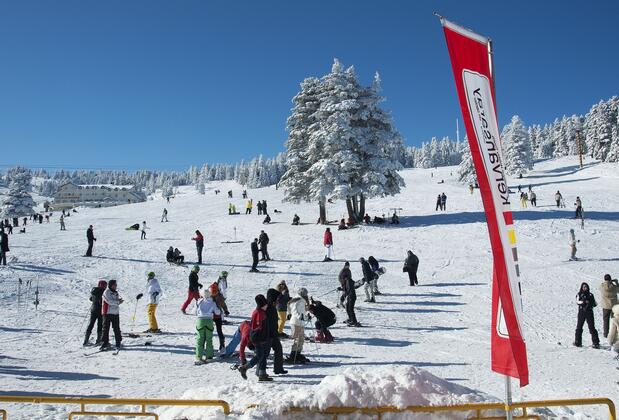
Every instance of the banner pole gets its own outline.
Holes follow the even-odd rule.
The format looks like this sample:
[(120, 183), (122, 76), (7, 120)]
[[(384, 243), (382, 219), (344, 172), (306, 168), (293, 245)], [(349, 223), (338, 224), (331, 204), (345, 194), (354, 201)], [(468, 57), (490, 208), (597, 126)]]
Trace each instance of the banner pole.
[(511, 381), (510, 377), (506, 375), (505, 378), (505, 388), (506, 398), (505, 403), (506, 419), (509, 420), (513, 420), (513, 415), (511, 407), (512, 403), (512, 398)]

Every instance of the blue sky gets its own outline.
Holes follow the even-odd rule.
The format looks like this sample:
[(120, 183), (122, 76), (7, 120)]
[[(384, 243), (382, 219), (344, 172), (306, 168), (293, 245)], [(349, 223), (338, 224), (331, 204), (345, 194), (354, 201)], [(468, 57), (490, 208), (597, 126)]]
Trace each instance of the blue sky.
[(34, 166), (78, 168), (181, 169), (193, 164), (237, 161), (261, 154), (272, 156), (284, 149), (285, 121), (302, 78), (326, 74), (336, 56), (346, 65), (354, 65), (361, 81), (368, 84), (377, 69), (383, 78), (384, 107), (392, 112), (396, 125), (410, 146), (434, 136), (455, 136), (455, 121), (460, 115), (444, 37), (434, 11), (494, 39), (498, 109), (501, 125), (516, 113), (528, 124), (550, 122), (561, 114), (585, 113), (594, 102), (618, 94), (619, 56), (618, 1), (521, 1), (510, 4), (502, 1), (390, 1), (336, 0), (288, 1), (142, 0), (4, 1), (0, 2), (0, 167), (15, 164)]

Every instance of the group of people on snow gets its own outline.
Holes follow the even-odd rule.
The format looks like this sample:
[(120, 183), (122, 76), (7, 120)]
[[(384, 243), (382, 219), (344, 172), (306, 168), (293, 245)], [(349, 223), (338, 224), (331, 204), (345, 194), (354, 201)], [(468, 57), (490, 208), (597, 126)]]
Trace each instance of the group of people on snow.
[(445, 211), (446, 211), (446, 205), (447, 197), (445, 193), (443, 192), (444, 193), (438, 195), (436, 201), (436, 206), (435, 210), (438, 211), (438, 210)]

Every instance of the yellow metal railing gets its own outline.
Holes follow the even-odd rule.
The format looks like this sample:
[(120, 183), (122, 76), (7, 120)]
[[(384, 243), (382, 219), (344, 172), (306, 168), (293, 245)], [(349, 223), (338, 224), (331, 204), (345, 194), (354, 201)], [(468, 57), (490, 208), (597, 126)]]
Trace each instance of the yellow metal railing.
[[(46, 397), (23, 396), (0, 396), (0, 402), (9, 403), (55, 404), (80, 405), (80, 411), (71, 411), (68, 416), (69, 420), (79, 416), (109, 416), (132, 417), (151, 417), (156, 420), (159, 418), (157, 414), (147, 411), (147, 407), (160, 406), (183, 406), (206, 407), (221, 407), (225, 415), (230, 414), (230, 406), (226, 401), (220, 400), (193, 400), (171, 399), (138, 399), (116, 398)], [(139, 406), (141, 411), (137, 412), (125, 411), (90, 411), (86, 409), (86, 405)], [(5, 410), (0, 410), (3, 416), (1, 420), (7, 420), (7, 414)]]

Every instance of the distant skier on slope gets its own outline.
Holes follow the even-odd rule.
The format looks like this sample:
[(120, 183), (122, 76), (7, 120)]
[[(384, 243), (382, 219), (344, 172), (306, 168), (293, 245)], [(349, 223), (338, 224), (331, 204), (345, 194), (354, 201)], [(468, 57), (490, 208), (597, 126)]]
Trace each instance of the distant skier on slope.
[(258, 238), (254, 238), (254, 241), (250, 244), (251, 249), (252, 259), (252, 268), (251, 266), (250, 272), (259, 272), (258, 268), (257, 267), (259, 260), (259, 253)]
[(332, 259), (333, 253), (333, 238), (332, 233), (330, 230), (330, 228), (326, 228), (326, 229), (323, 236), (323, 245), (325, 246), (326, 250), (326, 255), (324, 259), (322, 260), (325, 262), (329, 262), (334, 260)]
[(576, 296), (576, 301), (578, 305), (578, 309), (577, 324), (575, 334), (574, 346), (578, 347), (582, 347), (582, 338), (583, 326), (586, 320), (591, 336), (593, 348), (599, 348), (599, 339), (597, 331), (594, 324), (594, 317), (593, 308), (597, 306), (597, 304), (593, 295), (590, 291), (588, 283), (582, 282), (580, 289)]
[[(151, 271), (147, 274), (146, 293), (148, 298), (147, 309), (147, 314), (149, 325), (149, 329), (144, 332), (148, 333), (161, 333), (156, 318), (156, 310), (159, 302), (159, 298), (162, 291), (159, 283), (155, 276), (155, 273)], [(142, 298), (144, 294), (141, 293), (136, 296), (136, 301)]]
[(196, 229), (195, 234), (196, 236), (192, 239), (196, 244), (196, 248), (198, 260), (198, 264), (202, 264), (202, 253), (204, 245), (204, 238), (200, 231)]
[(88, 257), (92, 257), (92, 252), (94, 241), (98, 240), (94, 237), (93, 226), (94, 225), (89, 225), (89, 227), (87, 230), (86, 234), (87, 238), (88, 246), (85, 256)]
[(577, 248), (576, 244), (580, 242), (579, 240), (576, 240), (575, 235), (574, 229), (570, 229), (569, 234), (569, 242), (571, 254), (570, 256), (570, 260), (575, 260), (579, 259), (576, 256)]

